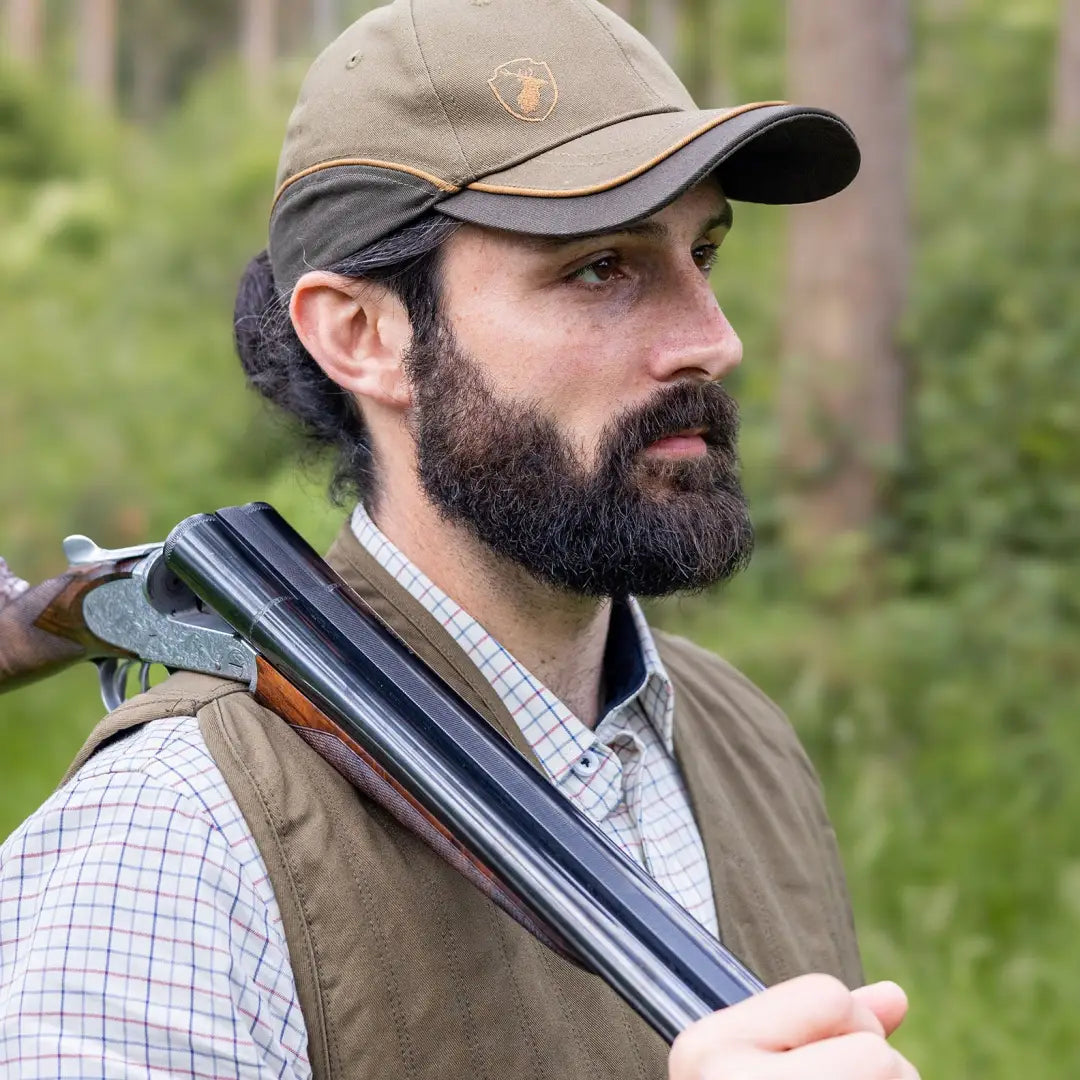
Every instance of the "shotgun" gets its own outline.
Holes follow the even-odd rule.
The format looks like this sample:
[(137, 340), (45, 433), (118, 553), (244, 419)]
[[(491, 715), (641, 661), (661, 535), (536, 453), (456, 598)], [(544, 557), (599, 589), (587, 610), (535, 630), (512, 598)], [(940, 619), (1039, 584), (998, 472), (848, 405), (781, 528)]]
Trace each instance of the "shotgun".
[(123, 701), (130, 666), (138, 662), (145, 690), (150, 663), (218, 675), (245, 683), (258, 701), (278, 714), (357, 788), (382, 805), (546, 944), (603, 978), (670, 1043), (690, 1023), (763, 989), (762, 983), (562, 795), (502, 736), (414, 654), (270, 506), (256, 502), (184, 519), (162, 543), (105, 552), (83, 536), (65, 540), (69, 572), (31, 589), (0, 566), (0, 690), (10, 689), (84, 658), (98, 663), (105, 705), (112, 710)]

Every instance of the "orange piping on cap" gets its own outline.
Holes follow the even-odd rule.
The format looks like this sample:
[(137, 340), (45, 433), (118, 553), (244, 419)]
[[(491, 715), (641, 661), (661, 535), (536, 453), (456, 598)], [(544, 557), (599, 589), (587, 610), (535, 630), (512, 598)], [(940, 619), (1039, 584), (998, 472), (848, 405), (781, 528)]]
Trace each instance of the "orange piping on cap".
[(343, 158), (318, 163), (302, 170), (283, 181), (275, 193), (271, 209), (274, 207), (286, 189), (295, 182), (318, 171), (338, 166), (359, 165), (376, 167), (405, 172), (423, 180), (449, 193), (457, 193), (460, 187), (417, 168), (397, 163), (361, 158)]
[(593, 194), (608, 190), (632, 179), (651, 168), (710, 129), (742, 113), (764, 107), (788, 105), (788, 101), (762, 101), (743, 105), (730, 110), (699, 127), (662, 152), (628, 172), (613, 179), (582, 188), (565, 190), (552, 190), (524, 188), (486, 183), (479, 181), (468, 184), (467, 189), (490, 193), (538, 197), (573, 197)]

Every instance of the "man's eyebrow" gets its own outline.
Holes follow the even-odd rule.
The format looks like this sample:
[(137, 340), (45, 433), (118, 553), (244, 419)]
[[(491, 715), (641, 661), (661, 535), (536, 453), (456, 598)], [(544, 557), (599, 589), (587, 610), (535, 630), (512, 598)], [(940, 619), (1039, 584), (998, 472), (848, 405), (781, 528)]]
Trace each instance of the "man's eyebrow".
[[(645, 220), (614, 229), (563, 236), (547, 236), (521, 235), (520, 240), (529, 248), (539, 251), (549, 251), (584, 240), (623, 236), (638, 236), (654, 239), (665, 239), (670, 229), (664, 224), (649, 220)], [(725, 203), (724, 207), (706, 221), (699, 232), (703, 234), (721, 227), (730, 228), (733, 221), (733, 211), (730, 203)]]
[(733, 222), (733, 209), (730, 203), (726, 202), (721, 210), (710, 218), (703, 227), (702, 232), (708, 232), (720, 227), (731, 229)]

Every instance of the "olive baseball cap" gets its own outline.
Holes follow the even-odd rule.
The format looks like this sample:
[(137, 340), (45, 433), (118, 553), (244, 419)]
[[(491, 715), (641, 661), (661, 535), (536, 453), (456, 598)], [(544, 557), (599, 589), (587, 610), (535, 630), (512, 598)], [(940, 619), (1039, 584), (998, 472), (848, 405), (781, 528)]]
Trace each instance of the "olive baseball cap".
[(608, 231), (652, 215), (706, 175), (715, 174), (728, 198), (765, 203), (798, 203), (824, 198), (844, 188), (859, 170), (859, 151), (849, 126), (827, 110), (776, 101), (700, 110), (668, 64), (634, 28), (595, 0), (395, 0), (356, 21), (316, 58), (304, 81), (284, 139), (270, 224), (270, 256), (277, 287), (290, 290), (306, 269), (326, 268), (434, 209), (459, 220), (522, 233), (564, 237)]

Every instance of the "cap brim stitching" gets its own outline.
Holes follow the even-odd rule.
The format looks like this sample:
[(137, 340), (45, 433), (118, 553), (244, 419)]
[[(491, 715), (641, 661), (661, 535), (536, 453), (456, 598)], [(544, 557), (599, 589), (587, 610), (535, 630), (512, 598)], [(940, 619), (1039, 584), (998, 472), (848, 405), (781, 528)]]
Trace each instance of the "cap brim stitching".
[(477, 181), (467, 185), (467, 189), (486, 193), (551, 198), (584, 196), (603, 192), (627, 182), (647, 171), (710, 130), (739, 115), (760, 108), (790, 105), (788, 101), (769, 101), (751, 103), (729, 110), (686, 135), (660, 153), (626, 173), (612, 179), (581, 188), (564, 190), (552, 189), (523, 188), (507, 185), (498, 185)]

